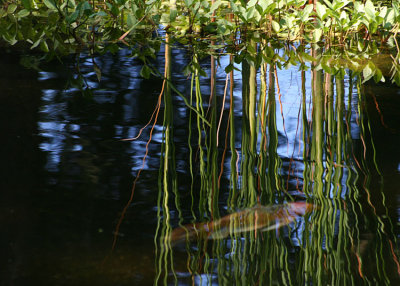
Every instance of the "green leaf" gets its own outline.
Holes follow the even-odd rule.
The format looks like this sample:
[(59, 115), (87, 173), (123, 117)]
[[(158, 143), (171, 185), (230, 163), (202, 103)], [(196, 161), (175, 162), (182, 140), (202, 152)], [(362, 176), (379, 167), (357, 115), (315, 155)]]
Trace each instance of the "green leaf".
[(146, 79), (150, 78), (151, 73), (151, 69), (146, 65), (144, 65), (141, 70), (140, 73), (141, 76)]
[(382, 73), (382, 71), (378, 68), (377, 67), (375, 72), (374, 79), (374, 80), (376, 83), (381, 82), (385, 82), (385, 78)]
[(334, 3), (334, 5), (333, 10), (337, 10), (342, 8), (343, 7), (344, 7), (350, 3), (350, 0), (343, 0), (339, 1), (334, 1), (337, 3)]
[(258, 5), (263, 9), (261, 10), (265, 13), (268, 13), (274, 8), (276, 4), (272, 1), (274, 0), (260, 0), (258, 3)]
[(210, 13), (212, 14), (216, 9), (218, 9), (222, 2), (221, 0), (217, 0), (217, 1), (213, 3), (210, 9)]
[(334, 9), (333, 8), (332, 4), (328, 1), (327, 0), (323, 0), (323, 1), (327, 7), (329, 7), (330, 9)]
[(300, 19), (303, 23), (304, 22), (308, 20), (309, 16), (313, 10), (313, 4), (309, 4), (305, 6), (302, 12)]
[(31, 47), (30, 49), (33, 49), (37, 47), (40, 43), (42, 39), (40, 37)]
[[(257, 4), (258, 0), (250, 0), (249, 2), (248, 0), (246, 7), (249, 8), (255, 6)], [(262, 2), (262, 1), (263, 0), (259, 1)]]
[(395, 19), (394, 11), (393, 9), (389, 9), (387, 13), (384, 18), (384, 28), (388, 28), (394, 25)]
[(315, 42), (319, 42), (321, 40), (322, 34), (323, 33), (322, 29), (315, 29), (313, 33), (313, 39)]
[(280, 30), (280, 26), (279, 23), (273, 20), (271, 22), (272, 28), (277, 34)]
[(324, 57), (321, 62), (320, 64), (324, 71), (330, 74), (334, 74), (334, 69), (329, 65), (328, 58), (326, 58)]
[(170, 12), (169, 18), (170, 22), (176, 21), (175, 20), (178, 14), (178, 11), (175, 9), (171, 9)]
[(72, 9), (74, 9), (76, 6), (75, 0), (69, 0), (68, 3), (68, 7)]
[(207, 77), (207, 73), (202, 69), (198, 63), (194, 62), (193, 61), (193, 66), (195, 70), (196, 71), (197, 71), (200, 76)]
[(189, 63), (189, 64), (185, 66), (183, 70), (183, 74), (184, 76), (188, 76), (192, 74), (193, 72), (192, 63)]
[(371, 69), (371, 64), (373, 65), (370, 61), (364, 68), (362, 72), (363, 74), (363, 79), (364, 77), (363, 83), (369, 80), (370, 79), (371, 79), (374, 74), (374, 72), (372, 68)]
[[(190, 7), (192, 5), (193, 1), (194, 0), (184, 0), (186, 7)], [(157, 0), (148, 0), (153, 2)], [(147, 1), (146, 4), (148, 4)]]
[(17, 5), (15, 4), (10, 4), (9, 6), (8, 4), (7, 13), (11, 14), (14, 13), (17, 8)]
[(119, 12), (119, 10), (118, 6), (114, 5), (112, 5), (111, 12), (114, 16), (118, 16)]
[(30, 10), (31, 10), (32, 6), (31, 5), (31, 1), (29, 0), (21, 0), (22, 3), (25, 9)]
[(346, 70), (344, 68), (340, 68), (336, 74), (335, 75), (336, 80), (343, 80), (345, 78)]
[(71, 14), (66, 17), (67, 24), (68, 23), (70, 24), (76, 21), (79, 15), (79, 11), (77, 10), (75, 11)]
[(94, 17), (104, 17), (108, 15), (107, 13), (103, 11), (99, 11), (99, 12), (91, 14), (90, 16), (91, 18)]
[(43, 52), (48, 53), (49, 51), (49, 49), (46, 41), (44, 40), (40, 42), (40, 48)]
[(326, 13), (326, 9), (325, 5), (322, 4), (318, 2), (316, 4), (316, 12), (318, 17), (322, 20), (325, 18)]
[(226, 66), (225, 71), (227, 74), (234, 70), (234, 66), (231, 62), (230, 64)]
[(317, 59), (308, 54), (304, 52), (299, 52), (299, 56), (306, 61), (310, 62), (314, 62), (318, 60)]
[(370, 0), (367, 0), (366, 4), (365, 2), (365, 12), (369, 19), (375, 19), (375, 8), (373, 4)]
[(21, 18), (28, 16), (30, 13), (28, 10), (24, 9), (20, 11), (17, 13), (17, 15), (20, 19)]
[(92, 12), (92, 7), (88, 1), (84, 1), (86, 2), (83, 2), (81, 10), (83, 11), (85, 15), (89, 16)]
[(255, 6), (251, 7), (248, 9), (247, 10), (246, 16), (246, 20), (249, 20), (253, 17), (256, 10), (254, 7)]
[(44, 4), (51, 10), (57, 10), (57, 8), (56, 4), (54, 0), (43, 0)]
[(133, 27), (137, 22), (137, 20), (135, 16), (131, 13), (130, 12), (127, 16), (127, 25), (129, 29)]

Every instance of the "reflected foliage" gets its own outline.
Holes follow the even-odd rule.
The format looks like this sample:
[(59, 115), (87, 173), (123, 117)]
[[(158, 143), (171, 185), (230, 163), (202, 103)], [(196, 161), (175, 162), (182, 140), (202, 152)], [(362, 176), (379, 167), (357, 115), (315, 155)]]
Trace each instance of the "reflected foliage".
[[(156, 255), (156, 285), (168, 285), (178, 283), (221, 285), (232, 283), (238, 285), (310, 285), (390, 284), (399, 281), (400, 271), (393, 222), (388, 216), (384, 192), (374, 196), (370, 180), (377, 180), (383, 189), (383, 177), (375, 159), (378, 151), (375, 147), (370, 121), (365, 106), (364, 82), (369, 78), (364, 70), (371, 62), (353, 59), (357, 65), (365, 64), (363, 69), (349, 69), (349, 61), (342, 61), (345, 53), (335, 59), (335, 48), (309, 48), (288, 46), (271, 55), (269, 42), (259, 42), (253, 46), (263, 58), (259, 66), (247, 60), (238, 65), (234, 63), (234, 57), (224, 58), (225, 67), (233, 66), (231, 77), (227, 76), (217, 99), (205, 101), (206, 94), (200, 89), (200, 72), (194, 68), (190, 93), (190, 104), (206, 117), (210, 126), (199, 115), (189, 112), (189, 162), (192, 183), (190, 191), (174, 188), (174, 182), (179, 181), (172, 158), (173, 154), (163, 153), (162, 162), (172, 162), (168, 169), (160, 169), (159, 207), (160, 213), (158, 231), (155, 239)], [(296, 78), (300, 82), (298, 110), (289, 122), (285, 120), (285, 96), (280, 87), (280, 76), (291, 64), (300, 68)], [(240, 78), (241, 96), (234, 95), (233, 73)], [(165, 151), (173, 138), (167, 136), (168, 124), (164, 123)], [(213, 111), (226, 120), (222, 125), (213, 119)], [(186, 267), (175, 267), (186, 256)], [(192, 63), (198, 61), (197, 53), (193, 51)], [(214, 74), (216, 66), (206, 72)], [(216, 82), (208, 81), (213, 90)], [(213, 156), (214, 150), (218, 150), (219, 155)]]

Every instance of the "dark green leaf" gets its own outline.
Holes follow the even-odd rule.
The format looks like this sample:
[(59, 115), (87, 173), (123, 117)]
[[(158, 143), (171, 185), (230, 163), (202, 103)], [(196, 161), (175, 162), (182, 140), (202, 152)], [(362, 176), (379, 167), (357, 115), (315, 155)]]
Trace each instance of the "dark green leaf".
[(231, 62), (230, 64), (226, 66), (225, 71), (227, 74), (234, 70), (234, 66)]
[(151, 69), (146, 65), (144, 65), (141, 70), (140, 73), (141, 76), (146, 79), (150, 78), (151, 73)]
[(22, 4), (23, 4), (24, 8), (30, 11), (32, 7), (31, 4), (31, 0), (21, 0)]
[(119, 10), (118, 6), (114, 5), (112, 5), (111, 12), (114, 16), (118, 16), (119, 12)]
[(184, 67), (183, 72), (184, 76), (188, 76), (192, 74), (193, 72), (193, 70), (192, 63), (190, 63)]

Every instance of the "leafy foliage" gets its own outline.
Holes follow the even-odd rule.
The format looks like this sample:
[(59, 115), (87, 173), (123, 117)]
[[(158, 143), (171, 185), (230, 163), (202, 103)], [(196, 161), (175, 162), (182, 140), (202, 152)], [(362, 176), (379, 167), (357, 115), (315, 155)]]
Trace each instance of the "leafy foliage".
[[(382, 43), (398, 49), (397, 40), (400, 24), (400, 4), (393, 0), (391, 6), (375, 5), (372, 1), (328, 0), (320, 1), (314, 5), (305, 0), (218, 0), (211, 2), (204, 0), (173, 0), (167, 1), (145, 0), (115, 0), (103, 2), (99, 1), (65, 0), (11, 0), (5, 2), (0, 11), (0, 34), (2, 41), (9, 45), (21, 45), (33, 50), (40, 50), (51, 56), (57, 56), (87, 50), (92, 53), (116, 52), (123, 45), (132, 47), (132, 55), (140, 58), (146, 64), (141, 73), (146, 78), (153, 72), (147, 66), (149, 59), (154, 58), (160, 47), (162, 39), (159, 35), (165, 32), (170, 35), (170, 43), (178, 42), (191, 47), (200, 55), (228, 53), (234, 54), (236, 63), (245, 60), (257, 67), (263, 62), (276, 62), (280, 68), (307, 60), (306, 53), (291, 55), (284, 61), (273, 49), (283, 48), (282, 39), (290, 45), (296, 43), (340, 48), (345, 51), (344, 57), (349, 58), (347, 68), (358, 66), (349, 55), (363, 52), (363, 49), (371, 49), (378, 53)], [(364, 78), (384, 79), (381, 72), (373, 64), (367, 64), (362, 68)], [(323, 62), (317, 64), (329, 73), (337, 73), (340, 69), (335, 61)], [(206, 76), (204, 72), (192, 63), (187, 69), (188, 73), (198, 70), (200, 74)], [(397, 68), (392, 69), (392, 79), (398, 82)], [(258, 48), (251, 45), (251, 41), (259, 42)], [(226, 68), (228, 72), (233, 69), (233, 65)]]

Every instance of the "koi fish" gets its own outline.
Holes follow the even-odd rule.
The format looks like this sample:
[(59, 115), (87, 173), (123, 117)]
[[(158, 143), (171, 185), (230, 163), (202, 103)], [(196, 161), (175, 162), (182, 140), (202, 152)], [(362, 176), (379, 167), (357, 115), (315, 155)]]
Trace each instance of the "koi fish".
[(190, 224), (174, 229), (171, 234), (170, 239), (171, 243), (174, 244), (187, 240), (203, 238), (214, 239), (222, 239), (232, 234), (258, 230), (265, 231), (277, 229), (290, 223), (299, 217), (304, 215), (314, 209), (314, 205), (306, 202), (295, 202), (286, 204), (267, 206), (262, 206), (260, 205), (227, 215), (216, 221)]

